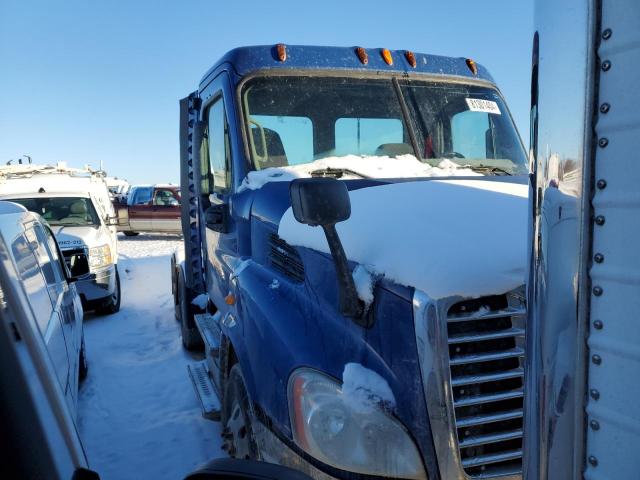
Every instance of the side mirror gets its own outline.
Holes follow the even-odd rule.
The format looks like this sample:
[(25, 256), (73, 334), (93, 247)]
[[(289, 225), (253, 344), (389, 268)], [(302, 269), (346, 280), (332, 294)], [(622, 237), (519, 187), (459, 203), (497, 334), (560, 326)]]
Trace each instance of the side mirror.
[(117, 226), (120, 224), (119, 221), (119, 217), (117, 216), (107, 216), (105, 222), (107, 226)]
[(214, 231), (222, 233), (228, 233), (228, 208), (226, 204), (220, 203), (222, 204), (211, 204), (205, 211), (205, 221), (206, 227)]
[(292, 181), (290, 185), (290, 192), (292, 208), (294, 216), (298, 222), (314, 226), (334, 225), (339, 222), (347, 220), (351, 214), (351, 208), (349, 195), (346, 185), (342, 182), (332, 178), (317, 177), (308, 179), (297, 179)]
[(362, 317), (363, 307), (358, 297), (354, 282), (341, 241), (334, 224), (348, 219), (351, 214), (351, 206), (348, 190), (344, 182), (331, 178), (317, 177), (319, 178), (295, 179), (290, 184), (290, 195), (293, 214), (298, 222), (312, 226), (322, 226), (335, 264), (338, 283), (340, 287), (340, 311), (347, 317), (358, 318)]

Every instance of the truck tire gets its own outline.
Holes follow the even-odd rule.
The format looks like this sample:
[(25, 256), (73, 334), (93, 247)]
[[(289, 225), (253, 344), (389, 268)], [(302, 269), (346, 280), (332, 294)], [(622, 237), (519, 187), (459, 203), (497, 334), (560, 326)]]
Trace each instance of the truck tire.
[(84, 334), (82, 334), (81, 345), (78, 362), (78, 383), (82, 383), (86, 378), (88, 374), (88, 364), (86, 356), (85, 343), (84, 338)]
[(176, 321), (180, 322), (181, 320), (180, 292), (178, 288), (178, 276), (181, 275), (181, 270), (176, 265), (175, 260), (172, 256), (171, 263), (171, 272), (172, 294), (174, 306), (174, 314)]
[(108, 315), (116, 313), (120, 310), (121, 300), (121, 289), (119, 275), (116, 265), (115, 271), (116, 273), (116, 287), (114, 292), (107, 301), (107, 303), (98, 309), (97, 312), (102, 315)]
[(123, 231), (124, 235), (130, 237), (139, 235), (139, 232), (127, 231)]
[(222, 418), (224, 443), (223, 447), (232, 458), (260, 460), (259, 450), (254, 436), (252, 424), (253, 414), (240, 364), (236, 363), (231, 369), (226, 383), (223, 401)]
[(192, 310), (189, 304), (189, 296), (186, 288), (182, 271), (180, 270), (178, 274), (178, 280), (177, 287), (179, 299), (180, 318), (181, 328), (181, 333), (183, 346), (186, 350), (193, 351), (201, 349), (203, 345), (202, 339), (199, 332), (193, 323), (190, 324), (189, 320), (192, 314)]

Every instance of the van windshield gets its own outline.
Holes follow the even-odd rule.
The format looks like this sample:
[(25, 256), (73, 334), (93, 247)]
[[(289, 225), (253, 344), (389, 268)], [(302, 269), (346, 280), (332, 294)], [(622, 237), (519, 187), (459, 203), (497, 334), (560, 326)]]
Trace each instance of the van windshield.
[(80, 225), (85, 226), (100, 226), (100, 219), (90, 199), (80, 197), (54, 197), (50, 198), (29, 198), (5, 199), (22, 205), (30, 211), (40, 214), (51, 226), (76, 226)]
[(375, 177), (382, 161), (398, 168), (398, 177), (406, 176), (400, 166), (410, 159), (417, 165), (441, 166), (444, 162), (450, 168), (468, 168), (480, 173), (522, 174), (527, 172), (525, 151), (501, 95), (492, 87), (460, 83), (399, 79), (396, 87), (391, 79), (369, 79), (346, 77), (268, 76), (252, 79), (243, 87), (242, 98), (251, 160), (255, 169), (302, 165), (323, 159), (343, 158), (343, 168), (362, 168), (363, 160), (376, 167), (367, 169), (366, 176)]

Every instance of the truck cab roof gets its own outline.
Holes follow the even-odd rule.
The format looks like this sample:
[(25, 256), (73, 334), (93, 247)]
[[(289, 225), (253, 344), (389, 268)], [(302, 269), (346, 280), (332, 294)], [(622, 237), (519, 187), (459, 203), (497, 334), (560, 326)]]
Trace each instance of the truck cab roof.
[[(407, 50), (389, 50), (381, 48), (362, 48), (367, 60), (360, 60), (358, 47), (342, 47), (308, 46), (278, 44), (240, 47), (229, 51), (204, 75), (200, 83), (201, 89), (214, 78), (218, 70), (230, 67), (241, 77), (266, 69), (285, 70), (303, 70), (316, 71), (320, 70), (354, 72), (354, 71), (395, 73), (404, 75), (425, 74), (440, 76), (457, 76), (471, 80), (478, 79), (493, 83), (493, 79), (485, 67), (465, 57), (449, 57), (411, 52)], [(388, 63), (382, 55), (386, 55), (392, 62)], [(284, 47), (284, 60), (281, 54)]]

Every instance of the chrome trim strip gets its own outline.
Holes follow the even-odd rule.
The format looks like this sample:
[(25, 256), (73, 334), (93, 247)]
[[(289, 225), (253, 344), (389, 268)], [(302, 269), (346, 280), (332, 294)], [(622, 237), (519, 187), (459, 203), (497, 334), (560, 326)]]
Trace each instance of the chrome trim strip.
[(449, 480), (466, 480), (470, 478), (465, 474), (460, 461), (458, 443), (455, 426), (455, 420), (448, 362), (448, 352), (446, 312), (451, 304), (459, 299), (444, 302), (432, 299), (423, 292), (416, 290), (413, 299), (414, 322), (419, 361), (432, 436), (441, 478)]

